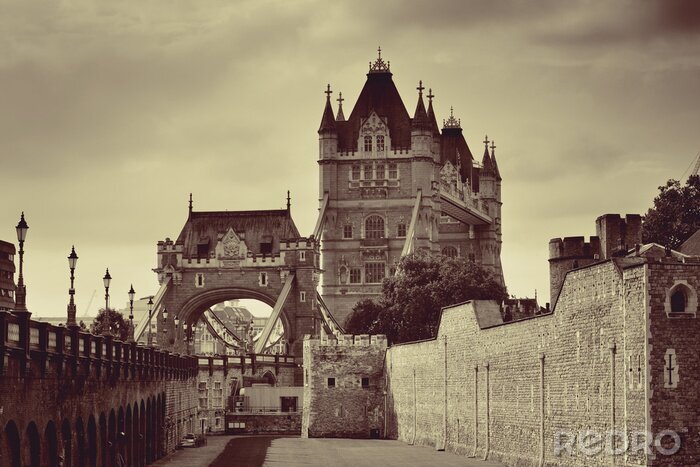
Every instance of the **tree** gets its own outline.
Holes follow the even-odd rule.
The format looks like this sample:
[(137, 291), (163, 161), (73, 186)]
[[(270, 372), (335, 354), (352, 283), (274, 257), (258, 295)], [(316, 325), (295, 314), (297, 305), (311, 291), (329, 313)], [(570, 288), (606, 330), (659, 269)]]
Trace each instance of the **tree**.
[(670, 179), (665, 186), (659, 186), (660, 193), (655, 197), (653, 207), (649, 209), (645, 216), (642, 232), (644, 244), (653, 242), (676, 249), (700, 228), (700, 176), (693, 175), (688, 178), (686, 185), (682, 186), (678, 180)]
[(90, 332), (97, 335), (105, 334), (108, 329), (115, 338), (123, 341), (127, 341), (130, 335), (130, 324), (119, 311), (112, 309), (108, 309), (106, 310), (103, 308), (99, 310), (97, 315), (90, 327)]
[(401, 258), (397, 266), (397, 274), (383, 282), (381, 296), (376, 299), (367, 299), (356, 303), (345, 327), (347, 331), (356, 334), (368, 333), (373, 334), (386, 334), (390, 342), (397, 343), (429, 338), (434, 336), (437, 330), (441, 309), (446, 306), (474, 299), (489, 299), (501, 301), (507, 298), (506, 289), (496, 281), (492, 273), (484, 268), (463, 258), (455, 258), (418, 252)]

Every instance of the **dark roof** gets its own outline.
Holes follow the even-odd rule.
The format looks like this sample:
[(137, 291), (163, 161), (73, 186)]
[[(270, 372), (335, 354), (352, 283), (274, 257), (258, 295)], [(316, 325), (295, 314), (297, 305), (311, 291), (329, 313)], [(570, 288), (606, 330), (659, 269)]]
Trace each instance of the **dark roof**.
[(356, 151), (360, 127), (363, 121), (374, 111), (387, 122), (393, 148), (409, 148), (411, 143), (411, 120), (404, 104), (394, 83), (390, 72), (367, 73), (367, 80), (347, 121), (335, 123), (338, 130), (338, 151)]
[(694, 256), (700, 256), (700, 228), (695, 233), (682, 244), (678, 249), (679, 252), (687, 255)]
[(413, 120), (412, 118), (412, 129), (421, 130), (426, 130), (430, 131), (432, 129), (430, 123), (424, 104), (422, 96), (422, 92), (419, 96)]
[(15, 246), (13, 243), (8, 242), (1, 240), (0, 241), (0, 252), (14, 255), (16, 253)]
[(457, 153), (459, 152), (461, 163), (461, 173), (463, 182), (468, 178), (473, 182), (475, 174), (473, 170), (473, 156), (463, 135), (461, 128), (443, 128), (441, 138), (441, 165), (449, 161), (457, 168)]
[(495, 152), (495, 146), (492, 150), (491, 155), (491, 159), (493, 167), (496, 177), (497, 180), (502, 180), (498, 166), (496, 159)]
[(328, 93), (324, 111), (318, 133), (327, 132), (331, 132), (336, 130), (336, 123), (330, 101), (330, 96)]
[(244, 239), (249, 251), (258, 254), (260, 253), (260, 243), (264, 241), (266, 236), (272, 236), (273, 252), (278, 252), (280, 239), (300, 238), (299, 232), (287, 210), (260, 210), (258, 211), (236, 211), (192, 212), (178, 237), (177, 243), (183, 243), (183, 256), (188, 257), (196, 257), (198, 253), (198, 244), (208, 244), (208, 252), (214, 251), (219, 239), (232, 227), (238, 236), (244, 235)]
[[(436, 136), (440, 136), (440, 130), (437, 122), (432, 103), (432, 99), (429, 99), (429, 104), (427, 112), (427, 115), (430, 122), (431, 128), (433, 132)], [(430, 93), (429, 96), (430, 98)]]
[(482, 160), (482, 164), (483, 170), (484, 173), (493, 171), (493, 167), (492, 160), (489, 154), (488, 149), (488, 145), (486, 145), (484, 153)]

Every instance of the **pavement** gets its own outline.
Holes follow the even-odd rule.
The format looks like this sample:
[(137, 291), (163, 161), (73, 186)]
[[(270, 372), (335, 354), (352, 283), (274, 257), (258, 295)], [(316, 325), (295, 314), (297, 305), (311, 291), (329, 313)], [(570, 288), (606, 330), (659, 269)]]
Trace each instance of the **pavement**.
[(270, 436), (261, 435), (257, 436), (210, 436), (206, 446), (195, 448), (187, 448), (176, 452), (154, 464), (156, 466), (181, 467), (223, 467), (234, 466), (259, 467), (304, 466), (320, 467), (335, 466), (341, 467), (372, 466), (402, 467), (406, 466), (447, 467), (493, 467), (503, 465), (498, 463), (473, 459), (447, 452), (440, 452), (425, 446), (411, 446), (399, 441), (391, 440), (323, 439), (306, 439), (298, 437)]

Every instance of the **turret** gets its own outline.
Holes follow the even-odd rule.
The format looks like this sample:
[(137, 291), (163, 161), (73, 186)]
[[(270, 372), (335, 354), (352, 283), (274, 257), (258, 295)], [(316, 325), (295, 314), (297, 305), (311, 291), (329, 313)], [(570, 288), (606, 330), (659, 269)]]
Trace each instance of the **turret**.
[(418, 100), (415, 113), (411, 123), (411, 147), (414, 157), (428, 156), (432, 156), (433, 131), (424, 105), (422, 93), (424, 89), (421, 80), (418, 87), (416, 88), (419, 92)]
[(338, 139), (336, 121), (330, 101), (330, 96), (332, 92), (329, 85), (328, 83), (326, 92), (326, 102), (320, 126), (318, 131), (319, 137), (319, 159), (329, 159), (335, 157), (337, 150), (337, 143)]
[(433, 107), (433, 99), (435, 96), (430, 88), (427, 97), (429, 101), (427, 112), (427, 114), (433, 138), (433, 143), (432, 150), (436, 162), (440, 163), (440, 130), (438, 125)]

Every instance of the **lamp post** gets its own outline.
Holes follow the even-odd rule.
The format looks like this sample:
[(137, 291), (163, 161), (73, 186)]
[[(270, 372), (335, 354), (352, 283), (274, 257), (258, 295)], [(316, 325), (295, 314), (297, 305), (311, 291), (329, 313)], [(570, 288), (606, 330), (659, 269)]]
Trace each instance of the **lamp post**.
[(130, 305), (130, 313), (129, 317), (130, 325), (130, 336), (129, 340), (130, 342), (134, 342), (134, 322), (133, 309), (133, 305), (135, 294), (135, 292), (132, 284), (128, 293)]
[(188, 326), (186, 322), (183, 321), (183, 329), (184, 339), (186, 350), (186, 354), (190, 356), (190, 343), (192, 339), (193, 330), (192, 326)]
[(179, 319), (177, 315), (175, 315), (174, 318), (174, 334), (176, 334), (172, 337), (175, 339), (176, 346), (177, 344), (177, 340), (179, 336)]
[(15, 304), (14, 313), (17, 315), (22, 315), (28, 318), (30, 314), (26, 307), (26, 289), (23, 278), (23, 259), (24, 251), (23, 247), (28, 229), (28, 225), (25, 220), (23, 211), (20, 220), (16, 227), (16, 231), (19, 245), (19, 273), (16, 293), (15, 296)]
[(67, 309), (67, 320), (66, 324), (68, 328), (78, 327), (76, 320), (76, 306), (74, 300), (75, 291), (74, 286), (74, 272), (76, 268), (78, 257), (75, 251), (74, 246), (72, 246), (71, 253), (67, 258), (69, 263), (70, 275), (69, 303)]
[(109, 313), (109, 288), (112, 278), (107, 267), (103, 280), (104, 285), (105, 289), (105, 310), (106, 330), (102, 333), (105, 335), (112, 335), (111, 328), (111, 321)]
[(153, 310), (153, 296), (150, 296), (147, 304), (148, 306), (148, 346), (152, 346), (152, 339), (151, 322)]

